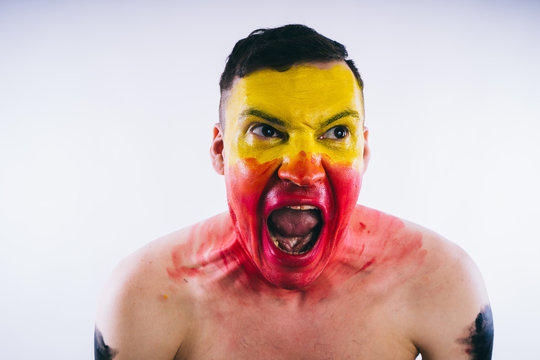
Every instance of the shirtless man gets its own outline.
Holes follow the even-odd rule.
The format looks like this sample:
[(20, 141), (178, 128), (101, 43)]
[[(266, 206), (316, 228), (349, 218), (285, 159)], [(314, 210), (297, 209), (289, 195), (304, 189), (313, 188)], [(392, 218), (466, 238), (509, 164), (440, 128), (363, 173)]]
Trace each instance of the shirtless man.
[(95, 335), (96, 359), (144, 360), (175, 359), (345, 359), (378, 360), (415, 359), (420, 352), (424, 359), (491, 359), (493, 328), (488, 298), (479, 272), (463, 250), (431, 231), (398, 218), (356, 204), (369, 156), (368, 131), (364, 126), (363, 82), (343, 46), (306, 27), (296, 25), (256, 31), (236, 44), (221, 79), (220, 123), (214, 126), (211, 153), (214, 169), (225, 177), (229, 212), (156, 240), (121, 262), (107, 286), (98, 315)]

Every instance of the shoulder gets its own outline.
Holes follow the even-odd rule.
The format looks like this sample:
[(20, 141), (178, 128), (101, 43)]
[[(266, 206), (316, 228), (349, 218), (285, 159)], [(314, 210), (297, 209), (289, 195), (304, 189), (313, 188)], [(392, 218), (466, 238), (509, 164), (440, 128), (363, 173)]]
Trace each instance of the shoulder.
[(474, 262), (464, 250), (451, 242), (437, 235), (426, 230), (426, 237), (425, 246), (427, 250), (426, 262), (418, 277), (411, 287), (410, 302), (412, 319), (416, 325), (413, 332), (413, 337), (417, 346), (421, 350), (424, 359), (452, 358), (457, 359), (491, 359), (493, 340), (493, 320), (488, 296), (481, 273)]
[[(488, 301), (480, 272), (468, 254), (461, 248), (436, 232), (406, 220), (366, 207), (358, 206), (352, 221), (353, 230), (361, 234), (368, 244), (367, 248), (386, 261), (394, 260), (394, 263), (406, 259), (415, 260), (414, 274), (407, 283), (414, 296), (428, 296), (432, 299), (440, 298), (444, 299), (449, 298), (447, 291), (452, 293), (458, 288), (469, 289), (468, 293), (472, 293), (479, 297), (479, 301)], [(423, 303), (424, 308), (428, 303)], [(425, 298), (425, 302), (431, 301)]]
[[(363, 218), (371, 219), (366, 226), (381, 227), (378, 231), (388, 238), (392, 239), (386, 247), (391, 249), (395, 246), (414, 249), (407, 252), (397, 251), (398, 256), (407, 255), (417, 260), (413, 270), (402, 284), (403, 306), (407, 309), (405, 323), (410, 324), (406, 330), (414, 344), (422, 353), (424, 359), (452, 358), (457, 359), (469, 359), (472, 354), (481, 353), (483, 357), (473, 357), (489, 359), (486, 354), (491, 354), (493, 335), (493, 325), (488, 295), (480, 272), (471, 257), (460, 247), (435, 232), (408, 221), (370, 209), (358, 209), (364, 214)], [(399, 272), (398, 268), (393, 270)]]
[(208, 233), (200, 230), (203, 228), (213, 227), (214, 234), (218, 232), (219, 224), (225, 218), (221, 215), (190, 227), (175, 232), (153, 241), (121, 261), (113, 272), (103, 292), (96, 320), (96, 348), (100, 341), (102, 346), (118, 352), (116, 359), (136, 359), (140, 358), (169, 359), (174, 357), (193, 322), (194, 284), (175, 277), (177, 269), (184, 266), (189, 267), (189, 255), (208, 243)]
[(170, 359), (174, 357), (182, 339), (185, 324), (189, 323), (188, 312), (183, 309), (189, 305), (187, 289), (172, 288), (167, 278), (166, 268), (170, 251), (174, 243), (185, 241), (187, 230), (182, 230), (150, 243), (127, 257), (118, 264), (104, 288), (96, 320), (96, 353), (101, 348), (119, 355), (114, 359), (136, 359), (141, 358)]
[(437, 233), (405, 220), (406, 226), (411, 231), (416, 231), (422, 233), (422, 246), (426, 255), (415, 280), (411, 284), (412, 295), (416, 298), (419, 311), (431, 309), (444, 309), (455, 308), (460, 305), (473, 304), (487, 304), (489, 301), (481, 274), (471, 257), (460, 247)]

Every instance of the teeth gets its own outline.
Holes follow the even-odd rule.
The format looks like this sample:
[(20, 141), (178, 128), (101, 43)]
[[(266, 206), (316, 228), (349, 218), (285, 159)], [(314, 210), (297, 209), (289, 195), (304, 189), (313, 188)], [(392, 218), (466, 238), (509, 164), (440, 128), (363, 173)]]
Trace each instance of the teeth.
[(273, 236), (271, 236), (271, 238), (274, 243), (276, 247), (283, 250), (276, 238)]
[(317, 210), (317, 207), (309, 205), (295, 205), (291, 206), (288, 206), (286, 207), (294, 210)]
[(296, 255), (302, 254), (306, 252), (299, 251), (295, 251), (291, 252), (283, 248), (279, 243), (276, 238), (272, 235), (271, 234), (271, 238), (276, 247), (277, 247), (283, 251), (289, 254)]

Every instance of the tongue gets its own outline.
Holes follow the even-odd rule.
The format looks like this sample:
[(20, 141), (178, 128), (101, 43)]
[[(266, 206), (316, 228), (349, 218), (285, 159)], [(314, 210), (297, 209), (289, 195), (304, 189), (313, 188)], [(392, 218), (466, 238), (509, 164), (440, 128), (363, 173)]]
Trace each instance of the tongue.
[(273, 212), (270, 217), (270, 219), (279, 234), (286, 237), (293, 237), (304, 236), (310, 233), (319, 222), (318, 211), (316, 210), (296, 210), (288, 208), (283, 208)]
[(281, 248), (290, 252), (301, 252), (304, 247), (310, 242), (314, 228), (318, 225), (320, 221), (319, 212), (316, 210), (296, 210), (288, 208), (283, 208), (273, 212), (270, 217), (270, 220), (274, 229), (274, 236), (280, 245)]

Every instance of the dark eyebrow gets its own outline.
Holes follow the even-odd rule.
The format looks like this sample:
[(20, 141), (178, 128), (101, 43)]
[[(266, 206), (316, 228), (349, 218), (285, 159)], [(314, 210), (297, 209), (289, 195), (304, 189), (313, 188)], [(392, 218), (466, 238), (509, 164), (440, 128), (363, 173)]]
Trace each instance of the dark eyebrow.
[(321, 124), (321, 128), (325, 127), (334, 122), (344, 117), (351, 116), (360, 119), (360, 116), (358, 112), (354, 110), (350, 109), (347, 109), (333, 116), (325, 121)]
[(279, 119), (264, 112), (253, 108), (249, 108), (249, 109), (244, 110), (241, 114), (242, 117), (253, 116), (255, 116), (265, 120), (272, 123), (279, 125), (283, 127), (285, 126), (285, 122)]

